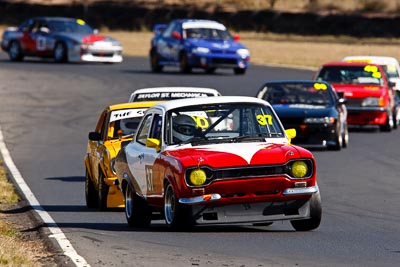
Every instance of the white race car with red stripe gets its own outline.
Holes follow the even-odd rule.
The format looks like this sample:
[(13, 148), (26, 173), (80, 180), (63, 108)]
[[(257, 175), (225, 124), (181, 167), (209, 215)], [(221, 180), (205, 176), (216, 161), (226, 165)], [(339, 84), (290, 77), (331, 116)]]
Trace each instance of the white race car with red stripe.
[(114, 166), (117, 177), (116, 184), (124, 195), (126, 216), (129, 226), (134, 227), (148, 226), (153, 218), (163, 215), (168, 226), (173, 228), (201, 224), (235, 223), (266, 224), (279, 220), (289, 220), (295, 229), (299, 231), (313, 230), (319, 226), (322, 212), (320, 195), (316, 179), (316, 163), (311, 151), (290, 144), (290, 139), (296, 135), (292, 130), (284, 130), (280, 121), (270, 104), (260, 99), (249, 97), (220, 97), (197, 98), (167, 101), (156, 105), (147, 110), (132, 141), (120, 150)]
[(37, 17), (26, 20), (17, 28), (8, 28), (3, 34), (1, 44), (2, 49), (8, 53), (11, 61), (21, 61), (27, 56), (33, 57), (52, 58), (57, 62), (82, 62), (80, 61), (92, 62), (115, 63), (122, 62), (122, 46), (119, 41), (113, 38), (100, 35), (84, 21), (79, 19), (56, 17)]

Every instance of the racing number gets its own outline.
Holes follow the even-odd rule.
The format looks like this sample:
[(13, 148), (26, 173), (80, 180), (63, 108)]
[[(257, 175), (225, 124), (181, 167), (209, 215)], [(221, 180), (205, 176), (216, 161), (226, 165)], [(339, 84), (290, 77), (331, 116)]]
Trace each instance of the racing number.
[(145, 168), (146, 181), (147, 187), (148, 192), (153, 192), (154, 190), (154, 182), (152, 166), (150, 165), (146, 165)]
[(209, 123), (207, 119), (205, 117), (199, 116), (191, 116), (195, 122), (197, 127), (203, 129), (207, 129), (209, 127)]
[(44, 51), (46, 47), (46, 38), (42, 36), (39, 36), (36, 41), (36, 47), (38, 51)]
[(256, 116), (258, 123), (263, 126), (267, 125), (267, 123), (270, 125), (272, 125), (272, 115), (264, 115), (260, 114)]

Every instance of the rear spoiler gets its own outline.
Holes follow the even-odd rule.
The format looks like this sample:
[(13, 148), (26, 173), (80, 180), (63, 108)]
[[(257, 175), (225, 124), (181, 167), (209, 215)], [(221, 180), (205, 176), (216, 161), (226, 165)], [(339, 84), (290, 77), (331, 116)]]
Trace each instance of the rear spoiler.
[(159, 34), (165, 29), (167, 25), (165, 24), (156, 24), (153, 28), (153, 33), (158, 34)]

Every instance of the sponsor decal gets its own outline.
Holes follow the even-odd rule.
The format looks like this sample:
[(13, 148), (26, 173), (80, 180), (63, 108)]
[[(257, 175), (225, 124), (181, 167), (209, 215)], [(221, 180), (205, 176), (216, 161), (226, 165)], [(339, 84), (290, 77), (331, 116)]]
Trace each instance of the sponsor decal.
[(126, 109), (122, 110), (112, 111), (110, 119), (110, 122), (128, 118), (141, 117), (143, 116), (145, 111), (146, 111), (146, 108), (140, 108), (136, 109)]
[(193, 92), (161, 92), (157, 93), (145, 93), (139, 94), (137, 95), (137, 99), (168, 99), (187, 98), (192, 98), (205, 97), (209, 96), (205, 93)]
[(219, 152), (228, 153), (236, 155), (242, 158), (249, 164), (250, 164), (251, 160), (253, 157), (259, 150), (266, 149), (271, 146), (273, 145), (271, 144), (258, 144), (254, 145), (247, 143), (238, 143), (234, 144), (218, 144), (210, 146), (198, 147), (194, 150), (212, 151)]

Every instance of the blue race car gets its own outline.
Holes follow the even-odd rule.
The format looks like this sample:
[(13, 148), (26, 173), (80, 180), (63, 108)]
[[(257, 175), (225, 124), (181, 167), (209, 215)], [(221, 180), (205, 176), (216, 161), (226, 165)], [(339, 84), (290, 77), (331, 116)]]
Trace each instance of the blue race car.
[(347, 111), (344, 98), (340, 98), (330, 84), (325, 82), (309, 80), (288, 80), (284, 81), (271, 81), (264, 84), (257, 93), (257, 97), (268, 101), (273, 107), (280, 119), (285, 129), (292, 128), (296, 129), (297, 134), (291, 143), (310, 148), (326, 148), (334, 150), (339, 150), (343, 147), (347, 147), (349, 139), (347, 120)]
[(191, 19), (179, 19), (171, 21), (169, 24), (158, 24), (153, 28), (155, 35), (151, 41), (150, 58), (151, 68), (153, 72), (161, 72), (164, 66), (179, 66), (182, 73), (190, 73), (193, 68), (202, 68), (208, 73), (214, 73), (217, 68), (232, 68), (235, 74), (244, 74), (249, 66), (250, 54), (248, 49), (242, 44), (238, 42), (239, 36), (232, 36), (228, 31), (224, 25), (215, 21)]

